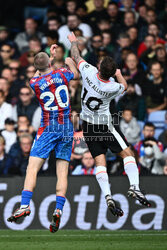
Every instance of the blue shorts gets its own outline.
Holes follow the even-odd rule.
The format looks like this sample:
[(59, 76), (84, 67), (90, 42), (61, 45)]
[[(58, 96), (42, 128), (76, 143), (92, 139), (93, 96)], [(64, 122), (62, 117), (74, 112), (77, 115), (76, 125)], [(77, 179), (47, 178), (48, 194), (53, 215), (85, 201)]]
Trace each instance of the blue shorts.
[(50, 152), (54, 149), (55, 151), (55, 157), (61, 159), (68, 161), (70, 161), (72, 149), (73, 137), (73, 129), (66, 129), (62, 124), (60, 130), (55, 132), (50, 126), (47, 126), (44, 130), (40, 136), (39, 130), (41, 132), (41, 128), (40, 127), (35, 138), (31, 149), (30, 156), (37, 157), (45, 159), (49, 157)]

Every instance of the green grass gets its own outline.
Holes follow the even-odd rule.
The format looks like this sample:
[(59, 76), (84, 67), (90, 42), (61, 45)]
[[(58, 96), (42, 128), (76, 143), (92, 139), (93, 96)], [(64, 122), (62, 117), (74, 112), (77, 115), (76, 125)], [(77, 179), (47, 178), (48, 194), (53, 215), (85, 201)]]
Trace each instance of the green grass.
[(34, 250), (38, 249), (40, 250), (44, 249), (53, 250), (51, 249), (60, 250), (64, 250), (68, 249), (73, 250), (104, 250), (108, 249), (113, 250), (137, 250), (135, 249), (148, 250), (167, 249), (167, 231), (119, 231), (97, 230), (88, 231), (74, 230), (60, 230), (56, 233), (53, 234), (48, 231), (44, 230), (30, 230), (20, 231), (4, 230), (0, 230), (0, 250)]

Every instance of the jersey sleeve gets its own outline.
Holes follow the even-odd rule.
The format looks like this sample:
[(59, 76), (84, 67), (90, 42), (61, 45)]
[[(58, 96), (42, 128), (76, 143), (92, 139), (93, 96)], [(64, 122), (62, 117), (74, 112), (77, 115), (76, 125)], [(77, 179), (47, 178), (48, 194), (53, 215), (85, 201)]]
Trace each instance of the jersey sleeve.
[(120, 83), (115, 82), (112, 88), (111, 89), (110, 91), (109, 89), (109, 93), (111, 91), (112, 94), (113, 92), (113, 96), (114, 98), (120, 95), (121, 93), (122, 95), (125, 89), (124, 85)]
[(88, 63), (84, 60), (82, 60), (78, 63), (77, 67), (81, 74), (82, 75), (86, 74), (85, 73), (89, 74), (90, 71), (92, 75), (92, 72), (93, 74), (92, 69), (96, 74), (98, 72), (97, 68)]

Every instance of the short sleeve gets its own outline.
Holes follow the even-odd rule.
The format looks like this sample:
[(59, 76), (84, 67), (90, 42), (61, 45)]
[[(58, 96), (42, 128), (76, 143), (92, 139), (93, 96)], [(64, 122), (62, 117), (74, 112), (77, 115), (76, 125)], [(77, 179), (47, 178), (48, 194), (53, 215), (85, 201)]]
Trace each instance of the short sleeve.
[(91, 73), (93, 69), (97, 74), (97, 68), (88, 63), (84, 60), (81, 60), (81, 62), (80, 60), (77, 66), (77, 67), (81, 74), (84, 74), (86, 72), (90, 72), (91, 70)]

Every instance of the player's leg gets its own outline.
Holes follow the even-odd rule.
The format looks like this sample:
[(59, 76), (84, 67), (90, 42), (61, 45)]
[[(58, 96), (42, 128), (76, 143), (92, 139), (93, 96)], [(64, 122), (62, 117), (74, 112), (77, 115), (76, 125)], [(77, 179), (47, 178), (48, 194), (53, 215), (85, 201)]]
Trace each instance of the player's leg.
[(65, 197), (67, 189), (68, 181), (68, 172), (69, 162), (65, 160), (59, 159), (57, 159), (56, 164), (57, 181), (56, 188), (56, 206), (53, 214), (52, 221), (50, 225), (50, 232), (54, 233), (55, 232), (59, 229), (59, 226), (62, 213), (64, 204), (65, 204), (66, 199)]
[(113, 215), (118, 216), (123, 216), (123, 212), (118, 205), (113, 199), (111, 193), (110, 185), (109, 182), (109, 178), (107, 172), (107, 167), (105, 154), (100, 154), (93, 159), (95, 159), (96, 171), (96, 176), (97, 182), (98, 182), (101, 189), (105, 197), (108, 208), (109, 208)]
[(142, 204), (146, 206), (150, 207), (151, 205), (147, 200), (143, 193), (140, 191), (139, 184), (139, 173), (134, 155), (132, 151), (128, 146), (127, 148), (120, 152), (119, 154), (123, 159), (124, 165), (124, 169), (128, 177), (130, 183), (130, 187), (128, 192), (128, 196), (130, 196), (137, 199)]
[(37, 157), (31, 157), (30, 155), (29, 160), (29, 162), (27, 168), (25, 180), (24, 184), (24, 188), (22, 192), (21, 200), (21, 204), (20, 208), (16, 210), (12, 216), (7, 219), (7, 220), (11, 222), (15, 221), (19, 218), (29, 215), (31, 213), (29, 205), (33, 194), (33, 191), (36, 185), (37, 174), (43, 164), (45, 160)]

